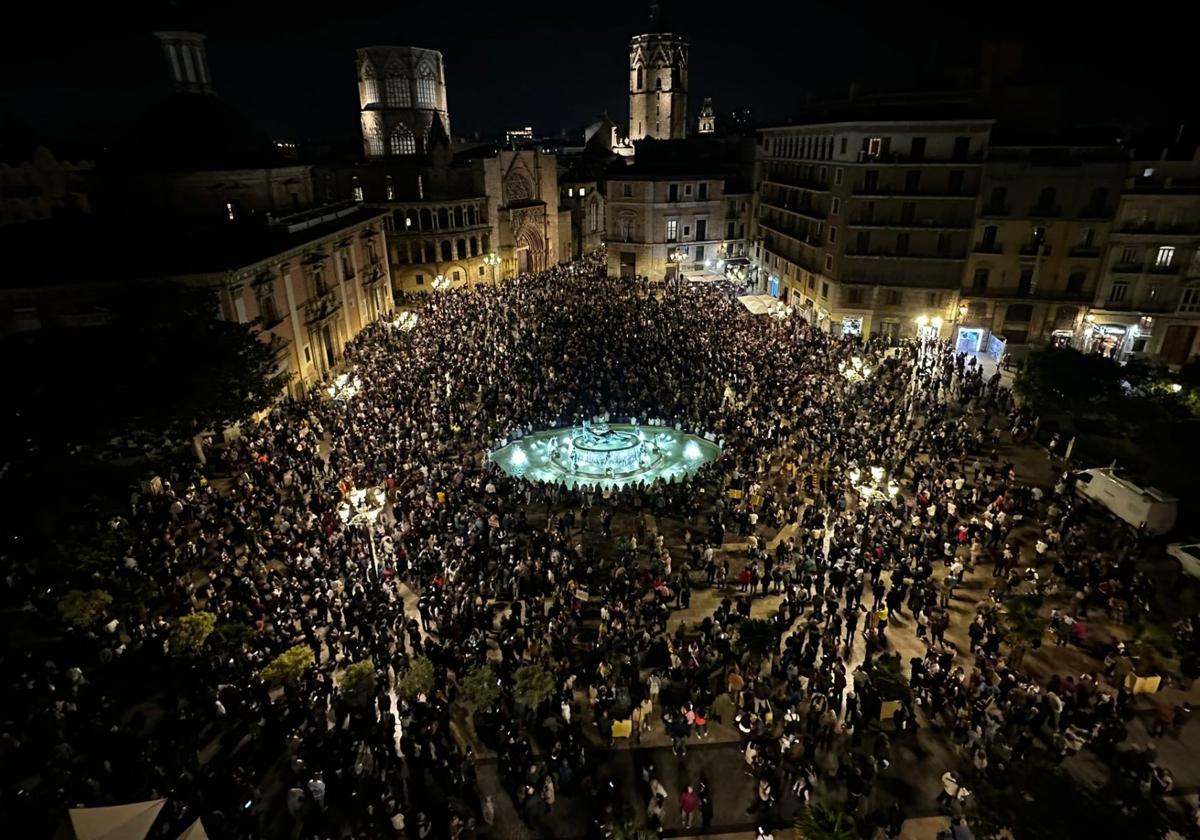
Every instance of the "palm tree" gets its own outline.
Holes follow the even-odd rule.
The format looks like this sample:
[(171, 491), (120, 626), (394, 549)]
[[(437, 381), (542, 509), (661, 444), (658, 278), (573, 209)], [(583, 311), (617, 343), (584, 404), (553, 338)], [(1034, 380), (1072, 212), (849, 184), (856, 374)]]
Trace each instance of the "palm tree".
[(1040, 615), (1041, 598), (1031, 595), (1017, 595), (1009, 598), (1004, 602), (1004, 610), (1002, 623), (1006, 637), (1011, 649), (1010, 659), (1013, 667), (1020, 668), (1025, 654), (1029, 647), (1040, 647), (1048, 621)]
[(748, 655), (755, 667), (761, 664), (762, 659), (770, 655), (779, 646), (779, 636), (773, 622), (763, 619), (751, 619), (747, 618), (739, 622), (736, 627), (736, 646), (740, 654), (744, 656)]
[(796, 840), (856, 840), (858, 834), (853, 817), (838, 807), (821, 803), (816, 803), (803, 808), (797, 812), (794, 823)]

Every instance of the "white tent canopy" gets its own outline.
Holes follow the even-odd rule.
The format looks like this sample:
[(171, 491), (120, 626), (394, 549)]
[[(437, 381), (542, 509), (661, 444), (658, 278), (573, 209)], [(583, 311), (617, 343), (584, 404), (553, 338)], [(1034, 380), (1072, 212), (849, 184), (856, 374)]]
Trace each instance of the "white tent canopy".
[(199, 817), (179, 836), (178, 840), (208, 840), (208, 836)]
[(771, 310), (781, 306), (780, 301), (776, 298), (767, 294), (762, 294), (758, 295), (747, 295), (739, 297), (738, 299), (752, 315), (764, 315), (769, 314)]
[(706, 270), (700, 270), (696, 271), (686, 271), (684, 274), (687, 280), (692, 283), (705, 283), (728, 282), (728, 278), (723, 273)]
[(144, 840), (166, 802), (166, 798), (118, 806), (69, 809), (69, 815), (76, 840)]

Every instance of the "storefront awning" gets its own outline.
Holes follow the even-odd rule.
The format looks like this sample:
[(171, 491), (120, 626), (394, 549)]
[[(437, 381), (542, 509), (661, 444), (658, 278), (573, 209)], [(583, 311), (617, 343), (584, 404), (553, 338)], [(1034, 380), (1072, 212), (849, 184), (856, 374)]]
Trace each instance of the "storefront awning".
[(748, 311), (755, 315), (767, 315), (782, 305), (778, 299), (770, 295), (748, 295), (737, 298)]

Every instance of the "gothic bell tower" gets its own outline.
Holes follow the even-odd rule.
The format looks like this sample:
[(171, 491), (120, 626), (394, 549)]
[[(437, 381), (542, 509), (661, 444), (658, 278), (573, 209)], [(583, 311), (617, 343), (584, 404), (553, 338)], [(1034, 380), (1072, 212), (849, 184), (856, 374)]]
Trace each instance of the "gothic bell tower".
[(646, 138), (659, 139), (682, 139), (686, 136), (687, 116), (688, 61), (688, 42), (683, 36), (669, 32), (663, 22), (658, 3), (651, 3), (649, 32), (631, 38), (629, 78), (630, 90), (630, 110), (629, 137), (634, 141)]

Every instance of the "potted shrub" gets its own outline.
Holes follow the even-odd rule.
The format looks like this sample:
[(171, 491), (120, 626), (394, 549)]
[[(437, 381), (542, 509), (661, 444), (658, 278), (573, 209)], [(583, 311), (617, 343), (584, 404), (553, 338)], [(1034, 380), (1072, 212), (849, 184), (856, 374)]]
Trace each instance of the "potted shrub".
[(417, 657), (412, 660), (409, 667), (397, 682), (397, 694), (406, 699), (412, 700), (423, 696), (427, 697), (433, 689), (435, 677), (433, 663), (426, 657)]
[(1163, 675), (1176, 667), (1175, 656), (1175, 642), (1171, 632), (1157, 625), (1145, 624), (1139, 626), (1134, 638), (1129, 647), (1133, 668), (1126, 678), (1126, 686), (1134, 694), (1157, 692), (1161, 685)]
[(306, 670), (314, 664), (315, 658), (312, 650), (306, 645), (296, 645), (279, 655), (264, 667), (260, 673), (262, 678), (271, 685), (295, 684)]
[(339, 694), (346, 703), (353, 707), (362, 707), (369, 704), (375, 693), (378, 681), (378, 674), (373, 664), (367, 661), (350, 664), (343, 672), (339, 681)]
[(1038, 649), (1041, 645), (1048, 621), (1040, 615), (1041, 599), (1031, 595), (1016, 595), (1005, 600), (1002, 618), (1002, 626), (1010, 648), (1010, 664), (1015, 668), (1021, 668), (1025, 654), (1030, 648)]
[(528, 710), (533, 711), (540, 707), (543, 703), (551, 697), (555, 689), (555, 678), (546, 668), (538, 664), (526, 664), (517, 669), (515, 673), (513, 696), (515, 700)]
[(172, 633), (171, 642), (171, 649), (178, 653), (196, 653), (202, 648), (215, 627), (216, 619), (212, 613), (205, 611), (197, 611), (175, 621)]
[(57, 608), (62, 618), (70, 624), (79, 628), (85, 628), (91, 625), (105, 614), (113, 602), (113, 598), (107, 591), (100, 589), (86, 591), (76, 590), (69, 591), (58, 601)]
[(868, 673), (871, 687), (880, 702), (880, 721), (890, 719), (902, 702), (908, 697), (910, 689), (909, 682), (903, 671), (903, 667), (899, 655), (889, 655), (883, 654), (873, 660)]

